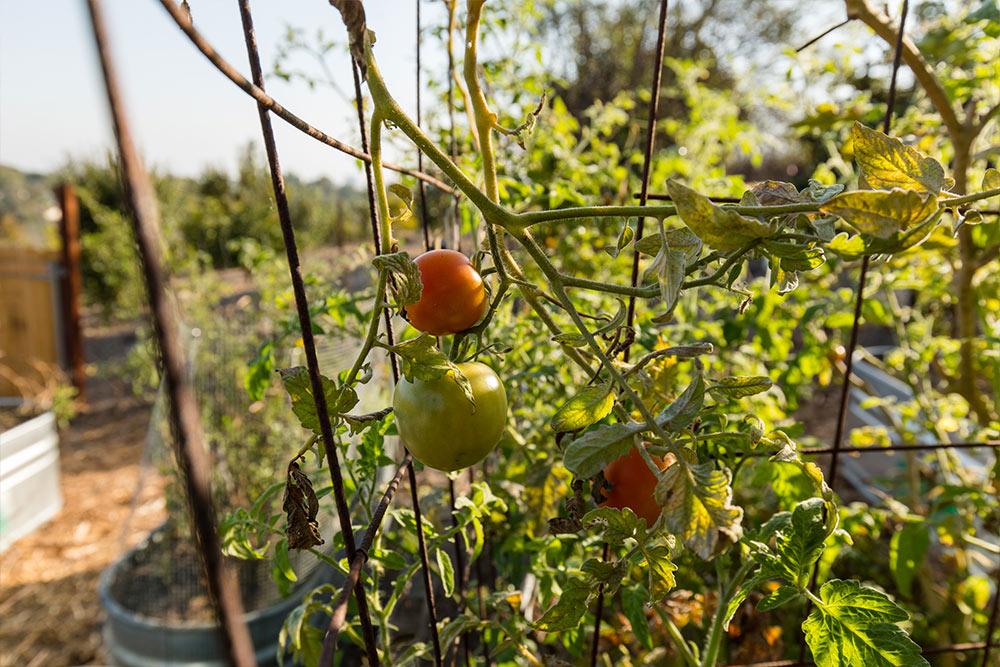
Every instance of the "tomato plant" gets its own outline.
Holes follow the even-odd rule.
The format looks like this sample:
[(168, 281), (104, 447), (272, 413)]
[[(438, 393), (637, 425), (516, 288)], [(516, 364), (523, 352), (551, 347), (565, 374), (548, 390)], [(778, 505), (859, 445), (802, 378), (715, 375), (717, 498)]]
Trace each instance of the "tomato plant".
[[(778, 607), (786, 620), (774, 628), (803, 633), (817, 665), (927, 665), (907, 628), (930, 631), (931, 619), (902, 605), (915, 591), (915, 572), (933, 534), (968, 541), (984, 514), (971, 498), (974, 486), (943, 460), (934, 518), (916, 519), (925, 471), (909, 466), (910, 504), (873, 519), (845, 506), (801, 446), (809, 437), (796, 413), (817, 386), (829, 385), (845, 359), (832, 350), (851, 326), (853, 293), (841, 276), (864, 257), (886, 273), (863, 310), (870, 322), (888, 327), (905, 313), (897, 292), (919, 285), (909, 274), (919, 253), (956, 243), (955, 216), (980, 229), (971, 238), (985, 257), (996, 253), (995, 226), (971, 213), (1000, 193), (1000, 174), (984, 168), (972, 193), (959, 186), (969, 175), (946, 175), (947, 154), (855, 121), (838, 125), (825, 140), (841, 174), (828, 167), (799, 183), (768, 180), (749, 186), (725, 175), (725, 144), (692, 130), (718, 178), (701, 173), (679, 153), (662, 158), (668, 204), (636, 206), (618, 189), (619, 206), (606, 204), (617, 178), (584, 177), (620, 157), (602, 137), (627, 127), (620, 115), (594, 110), (592, 127), (580, 131), (553, 102), (549, 119), (544, 103), (515, 125), (494, 112), (482, 87), (477, 51), (483, 0), (469, 0), (463, 85), (474, 151), (455, 161), (403, 111), (381, 75), (372, 36), (352, 20), (351, 47), (363, 66), (372, 103), (370, 155), (382, 246), (372, 262), (374, 288), (352, 365), (323, 382), (354, 495), (368, 509), (377, 497), (375, 469), (392, 460), (386, 438), (394, 429), (420, 462), (451, 472), (484, 458), (496, 476), (475, 482), (449, 515), (432, 516), (424, 531), (440, 585), (461, 609), (439, 628), (445, 647), (459, 634), (476, 632), (501, 664), (580, 657), (588, 640), (590, 615), (600, 594), (619, 605), (630, 629), (618, 622), (608, 659), (626, 664), (659, 643), (676, 663), (713, 667), (726, 660), (731, 624), (739, 613), (767, 621)], [(462, 196), (461, 211), (477, 250), (471, 257), (440, 249), (412, 259), (397, 235), (409, 213), (391, 209), (381, 157), (387, 133), (413, 143)], [(398, 665), (431, 655), (426, 642), (402, 640), (392, 613), (417, 569), (412, 510), (390, 509), (391, 528), (374, 538), (368, 602), (379, 623), (379, 652)], [(874, 397), (864, 407), (882, 407), (903, 438), (915, 440), (914, 423), (931, 426), (945, 440), (951, 433), (987, 437), (991, 416), (964, 387), (953, 392), (939, 388), (907, 401)], [(943, 376), (960, 376), (971, 342), (946, 347), (940, 324), (912, 315), (917, 331), (895, 331), (901, 349), (884, 360), (916, 385), (929, 380), (921, 371), (945, 355)], [(456, 536), (469, 559), (501, 570), (501, 584), (476, 613), (469, 592), (456, 589), (456, 565), (443, 547)], [(358, 388), (371, 382), (377, 352), (393, 353), (402, 368), (392, 410), (357, 414)], [(311, 434), (295, 460), (315, 446), (318, 421), (300, 369), (281, 371), (296, 416)], [(891, 591), (880, 581), (843, 564), (868, 560), (882, 529), (892, 531)], [(263, 538), (289, 539), (276, 520), (256, 534), (248, 521), (231, 528), (231, 542), (256, 555)], [(286, 645), (307, 662), (321, 640), (300, 622), (286, 626)], [(394, 341), (379, 329), (385, 315), (406, 313), (419, 334)], [(506, 167), (494, 142), (504, 136), (526, 149)], [(698, 66), (672, 62), (677, 80), (697, 90)], [(983, 589), (971, 572), (955, 595), (968, 605)], [(711, 183), (732, 190), (740, 201), (721, 203), (704, 194)], [(292, 619), (332, 609), (317, 593)], [(859, 445), (878, 442), (874, 429), (860, 429), (852, 436)], [(744, 133), (734, 112), (726, 141)], [(969, 498), (973, 508), (953, 516), (958, 498)], [(879, 35), (886, 22), (863, 14)], [(356, 624), (343, 636), (361, 644)], [(922, 396), (940, 394), (948, 397), (931, 405)], [(693, 109), (709, 96), (688, 95)], [(626, 282), (633, 256), (640, 270)], [(648, 220), (641, 236), (635, 218)], [(484, 560), (486, 535), (494, 546)]]

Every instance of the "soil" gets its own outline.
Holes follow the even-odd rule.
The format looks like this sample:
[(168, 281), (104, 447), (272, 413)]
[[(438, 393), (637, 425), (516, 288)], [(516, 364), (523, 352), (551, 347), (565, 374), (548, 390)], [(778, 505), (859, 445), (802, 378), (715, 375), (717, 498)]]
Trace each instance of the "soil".
[[(141, 461), (151, 406), (134, 396), (122, 378), (93, 375), (87, 380), (87, 404), (60, 437), (60, 461), (63, 508), (53, 519), (0, 554), (0, 663), (4, 667), (56, 667), (86, 664), (105, 664), (100, 633), (103, 616), (96, 591), (100, 572), (163, 521), (166, 514), (162, 491), (163, 483), (154, 469)], [(135, 326), (102, 327), (87, 321), (85, 331), (87, 360), (98, 363), (125, 355)]]

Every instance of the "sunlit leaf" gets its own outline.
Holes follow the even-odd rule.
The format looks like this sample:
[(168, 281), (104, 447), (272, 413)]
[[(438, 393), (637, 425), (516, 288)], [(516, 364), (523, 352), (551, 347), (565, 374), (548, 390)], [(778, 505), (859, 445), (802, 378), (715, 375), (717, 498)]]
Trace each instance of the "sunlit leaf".
[(674, 573), (678, 567), (671, 561), (668, 547), (661, 545), (643, 549), (642, 553), (645, 559), (649, 582), (650, 602), (657, 603), (664, 599), (674, 587), (676, 583)]
[(799, 597), (799, 592), (794, 586), (781, 586), (759, 602), (756, 607), (758, 611), (769, 611), (779, 607)]
[(896, 189), (889, 191), (855, 191), (838, 195), (821, 206), (821, 211), (837, 216), (862, 233), (884, 239), (888, 238), (901, 231), (905, 231), (916, 225), (929, 219), (939, 208), (936, 195)]
[(919, 648), (897, 624), (907, 620), (909, 615), (881, 592), (856, 582), (835, 579), (825, 583), (818, 592), (821, 603), (817, 604), (801, 626), (817, 667), (853, 667), (859, 665), (870, 667), (917, 667), (930, 665), (922, 656)]
[(592, 596), (596, 595), (596, 587), (591, 587), (588, 582), (580, 578), (572, 578), (564, 585), (562, 593), (556, 603), (552, 606), (536, 621), (532, 624), (535, 629), (547, 632), (565, 631), (577, 627), (589, 608)]
[(554, 431), (573, 431), (585, 428), (601, 420), (611, 412), (615, 399), (614, 385), (606, 384), (605, 385), (585, 387), (562, 405), (552, 418), (550, 424)]
[[(310, 378), (306, 368), (301, 366), (282, 369), (278, 371), (285, 388), (291, 399), (293, 412), (304, 428), (320, 434), (320, 426)], [(328, 411), (331, 416), (348, 411), (357, 404), (358, 398), (353, 388), (348, 387), (340, 388), (330, 378), (320, 376)]]
[(451, 597), (454, 593), (455, 581), (455, 573), (451, 557), (442, 549), (436, 549), (435, 556), (439, 571), (443, 590), (447, 597)]
[(939, 162), (904, 144), (899, 140), (855, 122), (851, 135), (855, 160), (859, 166), (863, 183), (872, 188), (886, 190), (896, 188), (913, 191), (930, 193), (937, 195), (945, 184), (945, 176), (943, 168)]
[(757, 239), (770, 236), (774, 233), (770, 226), (755, 219), (747, 217), (725, 208), (717, 206), (708, 199), (695, 191), (671, 179), (666, 186), (682, 220), (703, 242), (715, 249), (725, 251), (737, 250)]
[(586, 529), (598, 532), (608, 543), (616, 546), (624, 544), (626, 540), (633, 539), (641, 542), (645, 541), (646, 535), (645, 520), (639, 517), (629, 508), (600, 507), (590, 511), (583, 517), (582, 522)]
[(772, 385), (771, 380), (765, 376), (730, 376), (720, 380), (710, 387), (710, 393), (720, 396), (725, 396), (731, 398), (740, 398), (757, 394), (768, 390)]

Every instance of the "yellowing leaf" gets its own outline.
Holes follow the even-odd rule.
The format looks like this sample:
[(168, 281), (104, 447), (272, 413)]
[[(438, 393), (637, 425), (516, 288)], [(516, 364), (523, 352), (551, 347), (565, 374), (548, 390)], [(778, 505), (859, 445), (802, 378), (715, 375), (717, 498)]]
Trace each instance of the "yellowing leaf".
[(606, 417), (611, 411), (614, 404), (615, 394), (611, 385), (585, 387), (559, 408), (551, 420), (551, 427), (556, 431), (573, 431), (585, 428)]
[(895, 189), (890, 191), (856, 191), (838, 195), (821, 206), (822, 212), (838, 216), (862, 233), (884, 239), (890, 238), (899, 231), (904, 231), (930, 218), (938, 209), (938, 203), (935, 195)]
[(982, 190), (986, 191), (1000, 188), (1000, 171), (994, 168), (988, 168), (984, 176), (982, 186)]
[(903, 188), (901, 189), (938, 194), (945, 183), (945, 176), (943, 168), (937, 161), (904, 144), (899, 140), (856, 122), (852, 129), (852, 138), (855, 160), (860, 169), (862, 182), (869, 187), (876, 189)]
[(712, 248), (724, 251), (738, 250), (757, 239), (771, 236), (773, 231), (769, 225), (714, 204), (708, 198), (673, 180), (668, 180), (666, 187), (677, 209), (678, 214), (691, 231)]
[(730, 542), (736, 543), (742, 536), (742, 508), (731, 505), (732, 493), (727, 474), (715, 469), (711, 463), (697, 464), (687, 464), (676, 462), (663, 472), (656, 486), (655, 497), (662, 508), (666, 529), (681, 538), (687, 547), (706, 560), (711, 559)]

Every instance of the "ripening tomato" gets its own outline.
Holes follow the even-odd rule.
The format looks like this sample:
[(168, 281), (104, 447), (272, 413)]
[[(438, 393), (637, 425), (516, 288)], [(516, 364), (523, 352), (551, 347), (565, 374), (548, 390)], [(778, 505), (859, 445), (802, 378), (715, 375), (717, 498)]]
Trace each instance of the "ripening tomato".
[(444, 471), (453, 471), (470, 466), (484, 459), (499, 441), (505, 429), (507, 420), (507, 400), (504, 386), (497, 374), (490, 367), (478, 362), (457, 364), (471, 384), (475, 407), (469, 401), (462, 389), (449, 374), (432, 381), (416, 380), (412, 383), (402, 378), (396, 386), (393, 399), (395, 419), (401, 439), (416, 459), (425, 465)]
[(461, 332), (475, 325), (484, 314), (488, 305), (486, 293), (482, 278), (465, 255), (453, 250), (439, 249), (423, 253), (414, 260), (419, 270), (423, 288), (420, 301), (406, 306), (406, 313), (410, 322), (416, 329), (434, 335), (443, 335)]
[[(626, 454), (607, 465), (603, 471), (604, 477), (611, 489), (604, 492), (605, 501), (601, 505), (620, 509), (626, 507), (630, 509), (638, 516), (645, 519), (647, 526), (651, 526), (659, 517), (661, 511), (654, 496), (657, 479), (635, 447)], [(653, 460), (663, 469), (667, 467), (667, 463), (654, 456)]]

